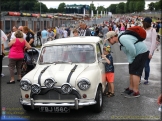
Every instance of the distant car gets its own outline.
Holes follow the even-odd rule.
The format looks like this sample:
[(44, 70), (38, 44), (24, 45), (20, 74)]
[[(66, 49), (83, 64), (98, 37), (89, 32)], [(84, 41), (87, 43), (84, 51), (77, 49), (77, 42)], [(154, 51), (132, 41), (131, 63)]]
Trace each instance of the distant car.
[(73, 37), (58, 39), (54, 41), (50, 41), (43, 45), (40, 51), (40, 54), (37, 61), (36, 66), (33, 70), (28, 73), (21, 79), (20, 84), (21, 95), (20, 102), (24, 109), (28, 111), (32, 109), (39, 108), (39, 111), (44, 112), (68, 112), (72, 109), (77, 109), (81, 108), (85, 106), (92, 106), (92, 111), (98, 112), (102, 112), (103, 102), (103, 92), (105, 91), (106, 85), (104, 73), (105, 73), (105, 68), (103, 63), (104, 61), (101, 56), (102, 54), (103, 43), (101, 38), (89, 36), (90, 37)]

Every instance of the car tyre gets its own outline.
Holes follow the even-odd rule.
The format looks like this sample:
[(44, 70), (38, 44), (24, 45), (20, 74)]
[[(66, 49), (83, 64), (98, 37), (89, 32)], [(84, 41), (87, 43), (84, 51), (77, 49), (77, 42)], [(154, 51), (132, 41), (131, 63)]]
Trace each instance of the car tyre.
[(100, 85), (97, 90), (96, 96), (95, 99), (96, 103), (97, 102), (94, 106), (93, 104), (93, 111), (96, 113), (100, 113), (102, 111), (103, 103), (103, 99), (102, 88)]
[(31, 107), (30, 106), (22, 105), (23, 109), (27, 111), (32, 111)]

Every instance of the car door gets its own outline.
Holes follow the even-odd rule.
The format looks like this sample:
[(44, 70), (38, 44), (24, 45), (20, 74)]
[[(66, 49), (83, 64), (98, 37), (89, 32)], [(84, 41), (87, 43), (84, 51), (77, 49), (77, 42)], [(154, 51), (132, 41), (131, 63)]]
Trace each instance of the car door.
[(97, 53), (98, 65), (101, 76), (101, 80), (100, 80), (102, 83), (103, 89), (103, 93), (106, 87), (106, 83), (105, 72), (105, 67), (103, 62), (102, 61), (102, 55), (103, 51), (102, 48), (103, 50), (102, 41), (98, 42), (100, 43), (97, 43), (96, 47), (97, 49)]

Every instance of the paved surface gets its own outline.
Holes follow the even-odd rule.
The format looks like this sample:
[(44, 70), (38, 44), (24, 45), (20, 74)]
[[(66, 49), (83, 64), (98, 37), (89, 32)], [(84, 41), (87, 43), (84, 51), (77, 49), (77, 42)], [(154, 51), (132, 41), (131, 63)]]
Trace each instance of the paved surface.
[[(43, 120), (41, 121), (50, 120), (69, 120), (73, 121), (82, 120), (141, 120), (151, 120), (153, 121), (160, 120), (160, 112), (158, 111), (157, 98), (161, 92), (161, 59), (160, 54), (161, 56), (161, 51), (155, 51), (153, 58), (150, 63), (151, 67), (150, 78), (149, 77), (150, 84), (148, 85), (141, 84), (139, 88), (140, 88), (140, 91), (141, 95), (139, 98), (131, 99), (124, 98), (120, 93), (123, 89), (123, 88), (127, 87), (129, 83), (128, 66), (127, 60), (125, 54), (119, 50), (119, 48), (118, 44), (117, 44), (112, 47), (112, 54), (114, 58), (115, 70), (115, 96), (111, 98), (106, 98), (108, 97), (104, 96), (103, 103), (103, 110), (101, 113), (97, 114), (93, 113), (91, 109), (88, 107), (78, 110), (71, 110), (71, 112), (67, 114), (47, 113), (42, 113), (36, 110), (28, 113), (24, 110), (23, 109), (19, 102), (20, 94), (19, 82), (14, 83), (16, 84), (11, 85), (7, 85), (6, 82), (9, 81), (9, 71), (7, 66), (8, 64), (8, 58), (4, 58), (3, 63), (3, 72), (6, 76), (1, 79), (1, 106), (6, 108), (6, 116), (12, 115), (29, 119), (31, 121), (38, 121)], [(142, 79), (142, 84), (144, 81), (142, 77)]]

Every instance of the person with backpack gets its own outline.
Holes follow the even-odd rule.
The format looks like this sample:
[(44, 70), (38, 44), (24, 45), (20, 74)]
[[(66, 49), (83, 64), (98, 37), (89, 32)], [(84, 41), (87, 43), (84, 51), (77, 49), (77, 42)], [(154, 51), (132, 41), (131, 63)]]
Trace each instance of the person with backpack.
[(143, 69), (149, 53), (147, 47), (143, 41), (146, 37), (146, 32), (143, 28), (138, 26), (136, 26), (128, 28), (125, 32), (121, 32), (119, 35), (113, 31), (109, 31), (107, 34), (107, 39), (109, 42), (109, 43), (113, 45), (114, 44), (119, 42), (120, 43), (120, 47), (122, 51), (126, 54), (129, 64), (129, 68), (130, 82), (129, 87), (124, 90), (121, 94), (125, 94), (126, 99), (127, 98), (131, 98), (138, 97), (140, 96), (139, 89), (139, 84), (140, 78), (142, 75)]
[(152, 19), (148, 17), (146, 17), (143, 21), (143, 27), (146, 31), (146, 35), (147, 35), (145, 40), (144, 41), (144, 42), (146, 45), (149, 51), (149, 57), (148, 55), (147, 60), (145, 64), (145, 72), (144, 70), (145, 74), (145, 78), (144, 76), (145, 81), (144, 83), (145, 85), (149, 84), (148, 77), (149, 79), (150, 69), (150, 64), (149, 66), (150, 61), (152, 58), (154, 51), (156, 48), (156, 40), (157, 34), (155, 29), (151, 27)]

